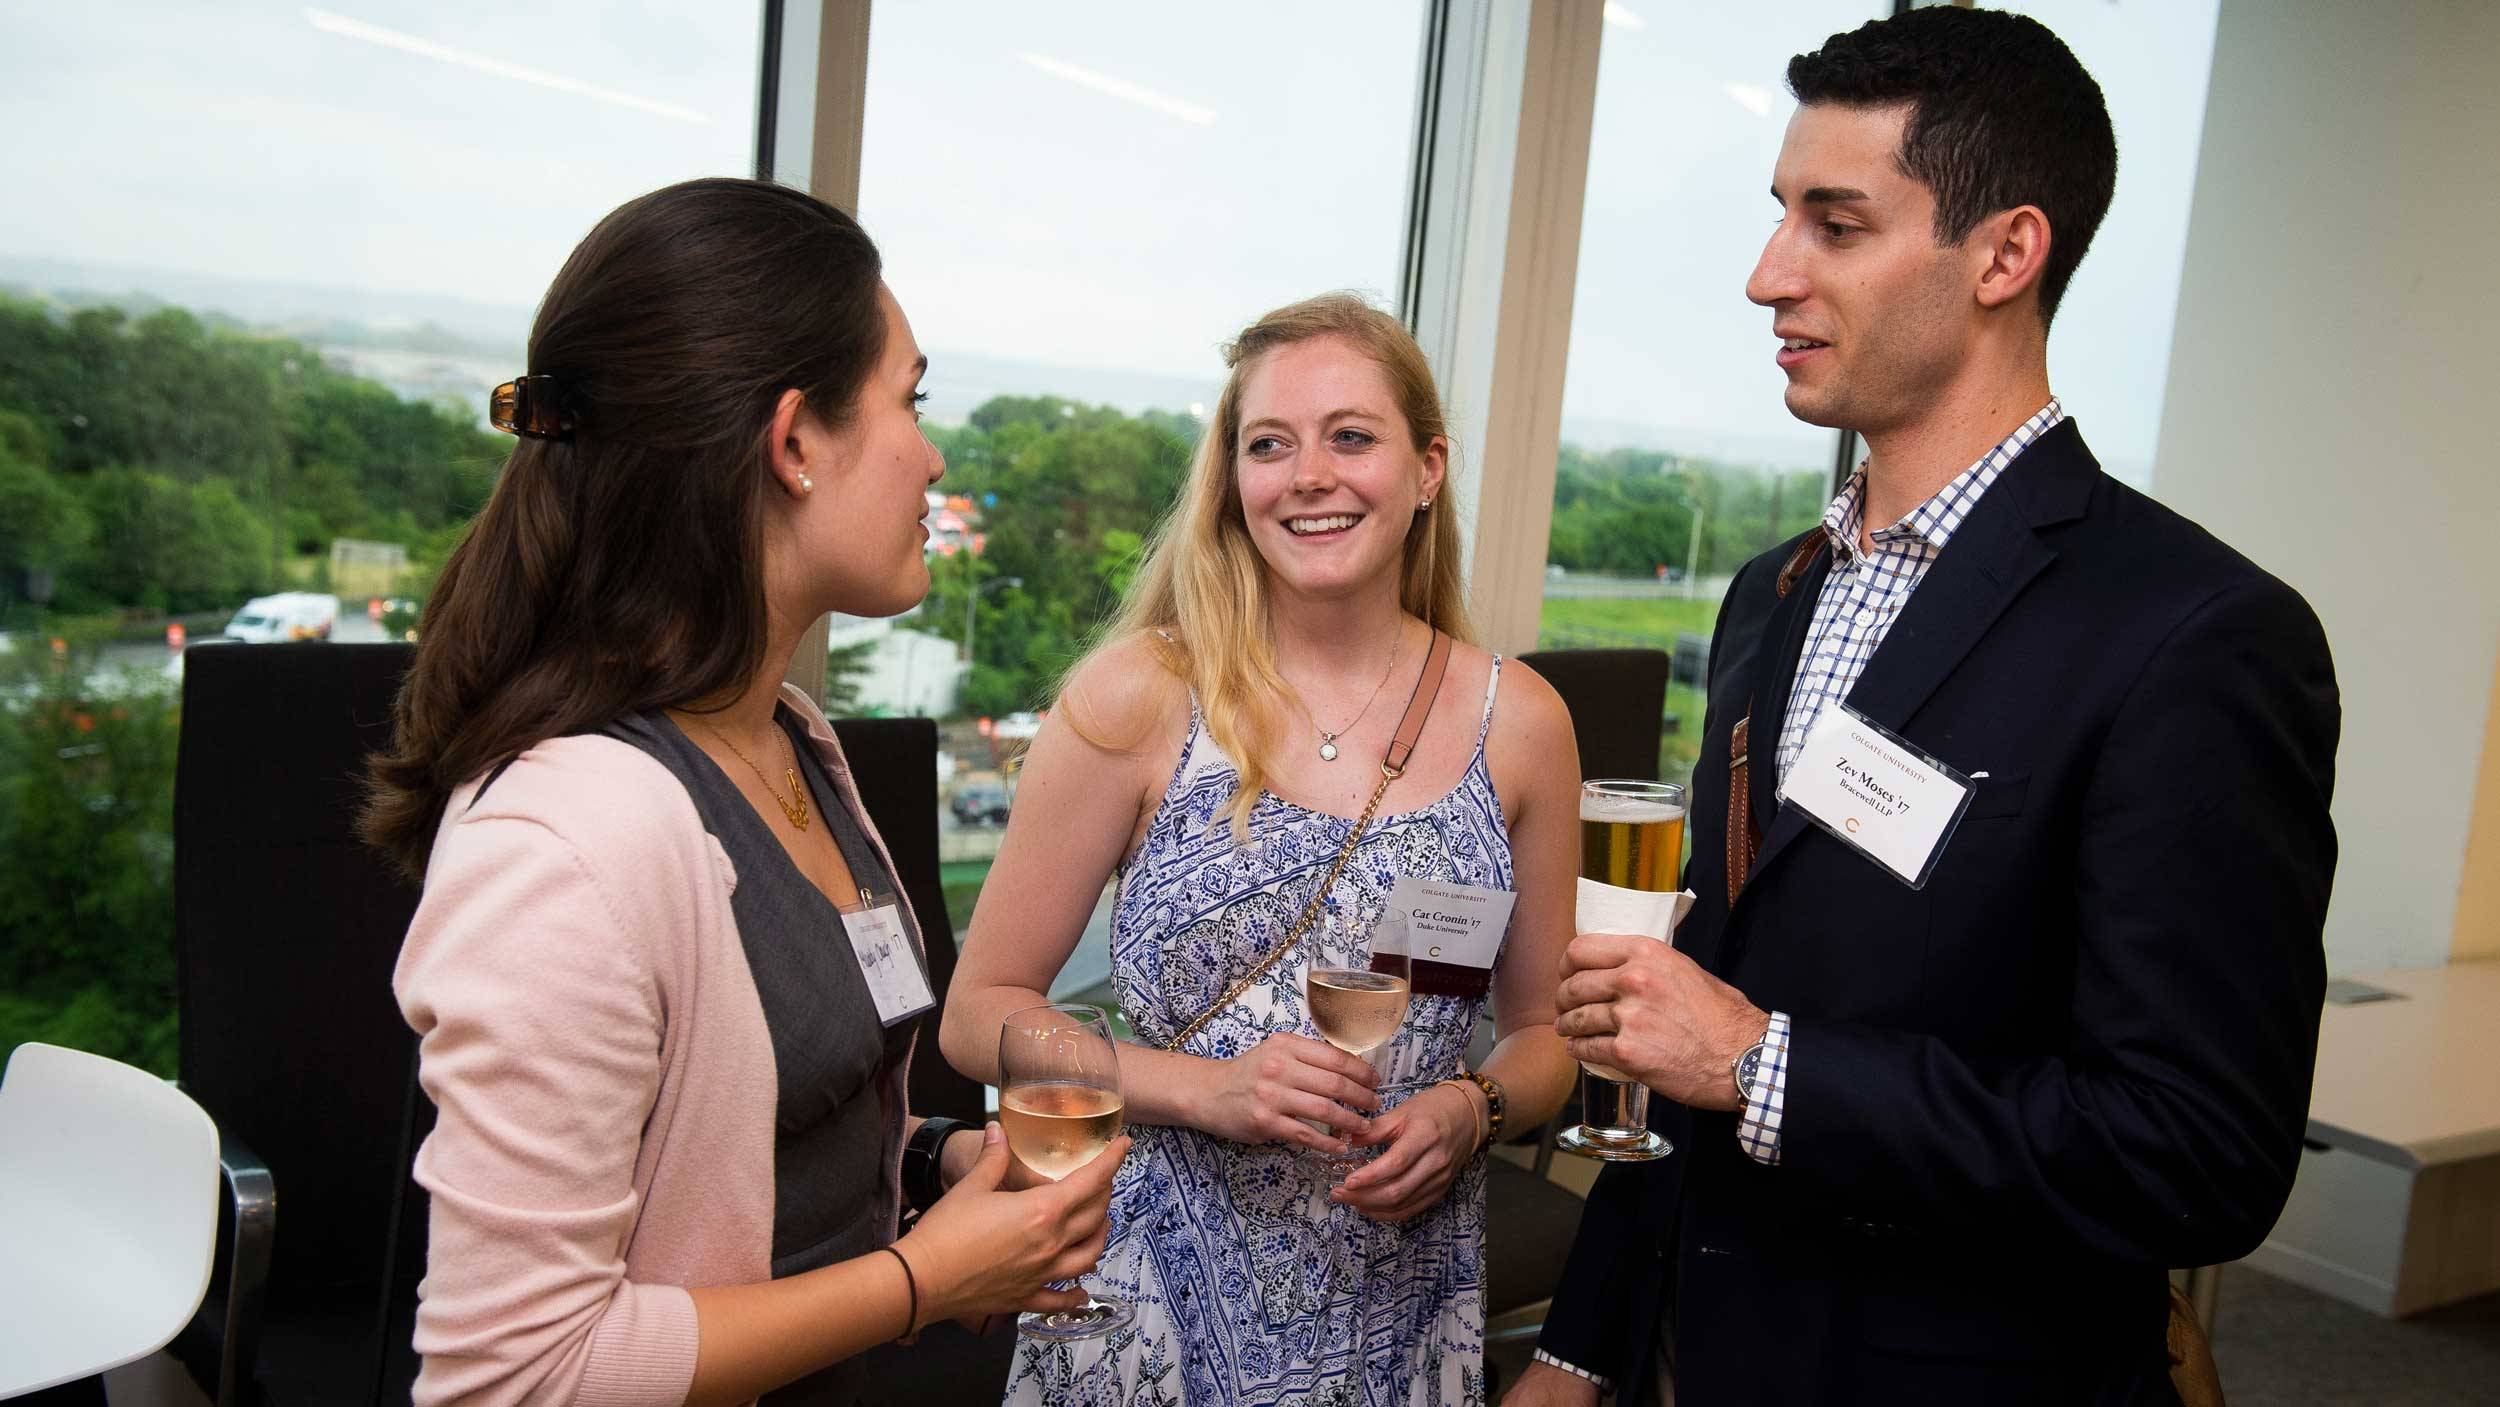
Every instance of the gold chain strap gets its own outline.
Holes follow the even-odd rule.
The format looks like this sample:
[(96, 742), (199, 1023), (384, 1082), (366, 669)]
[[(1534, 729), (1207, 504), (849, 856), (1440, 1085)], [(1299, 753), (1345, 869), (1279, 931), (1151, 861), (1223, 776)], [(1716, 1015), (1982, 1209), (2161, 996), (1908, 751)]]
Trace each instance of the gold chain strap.
[(1383, 763), (1381, 779), (1319, 886), (1274, 949), (1163, 1047), (1176, 1052), (1263, 976), (1297, 943), (1313, 922), (1391, 783), (1402, 774), (1402, 769)]

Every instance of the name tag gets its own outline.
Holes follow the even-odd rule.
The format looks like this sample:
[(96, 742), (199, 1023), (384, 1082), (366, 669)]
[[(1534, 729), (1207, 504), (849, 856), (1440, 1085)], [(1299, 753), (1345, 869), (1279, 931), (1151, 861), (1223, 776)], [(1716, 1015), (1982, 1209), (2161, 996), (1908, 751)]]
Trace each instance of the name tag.
[(1924, 754), (1914, 745), (1844, 705), (1827, 710), (1808, 730), (1801, 752), (1785, 774), (1779, 794), (1783, 803), (1795, 806), (1817, 825), (1880, 864), (1915, 891), (1923, 887), (1974, 791), (1969, 779)]
[(840, 915), (883, 1025), (889, 1026), (931, 1010), (936, 1002), (917, 956), (903, 928), (898, 905), (890, 903)]
[(1407, 916), (1411, 988), (1416, 994), (1475, 997), (1489, 992), (1491, 970), (1499, 954), (1517, 895), (1509, 891), (1403, 876), (1393, 884), (1388, 901), (1392, 910)]

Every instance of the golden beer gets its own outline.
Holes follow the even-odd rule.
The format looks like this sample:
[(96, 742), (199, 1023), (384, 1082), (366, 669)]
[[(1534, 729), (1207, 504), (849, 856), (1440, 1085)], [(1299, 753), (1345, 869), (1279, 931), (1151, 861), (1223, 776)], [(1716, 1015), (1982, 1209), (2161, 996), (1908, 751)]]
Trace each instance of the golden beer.
[[(1581, 798), (1582, 878), (1616, 887), (1661, 894), (1679, 891), (1686, 814), (1684, 789), (1677, 785), (1625, 779), (1584, 781)], [(1608, 1161), (1647, 1161), (1667, 1155), (1672, 1145), (1646, 1126), (1649, 1090), (1619, 1069), (1583, 1063), (1583, 1121), (1557, 1135), (1558, 1148)]]
[[(1640, 891), (1664, 893), (1678, 891), (1686, 817), (1681, 788), (1648, 784), (1655, 792), (1636, 796), (1594, 789), (1601, 784), (1591, 783), (1581, 799), (1581, 875), (1591, 880)], [(1613, 782), (1614, 787), (1633, 785)]]

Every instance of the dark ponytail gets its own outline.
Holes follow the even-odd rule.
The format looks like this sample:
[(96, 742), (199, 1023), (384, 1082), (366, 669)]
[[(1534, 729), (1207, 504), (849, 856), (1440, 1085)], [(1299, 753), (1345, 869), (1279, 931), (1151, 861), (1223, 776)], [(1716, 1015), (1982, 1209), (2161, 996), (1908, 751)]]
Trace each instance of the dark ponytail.
[(530, 339), (528, 375), (552, 380), (573, 428), (568, 439), (520, 439), (469, 534), (449, 558), (426, 608), (424, 635), (397, 704), (395, 748), (372, 762), (363, 835), (420, 877), (450, 792), (466, 781), (548, 738), (597, 727), (636, 710), (711, 699), (743, 687), (763, 663), (768, 641), (761, 563), (771, 417), (784, 390), (797, 389), (829, 429), (846, 422), (883, 351), (879, 253), (852, 218), (794, 189), (749, 180), (707, 179), (671, 186), (629, 202), (601, 221), (574, 251), (545, 294)]

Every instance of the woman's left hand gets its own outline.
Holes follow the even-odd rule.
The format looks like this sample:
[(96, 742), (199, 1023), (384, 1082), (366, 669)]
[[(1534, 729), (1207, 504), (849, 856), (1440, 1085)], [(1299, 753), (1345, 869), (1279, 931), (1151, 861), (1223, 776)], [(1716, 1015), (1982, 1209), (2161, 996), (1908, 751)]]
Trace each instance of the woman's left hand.
[(1456, 1086), (1444, 1083), (1421, 1090), (1394, 1109), (1372, 1120), (1368, 1132), (1352, 1141), (1356, 1147), (1377, 1147), (1382, 1150), (1373, 1160), (1354, 1170), (1330, 1198), (1380, 1222), (1405, 1222), (1439, 1204), (1460, 1169), (1474, 1154), (1481, 1124), (1473, 1101)]

